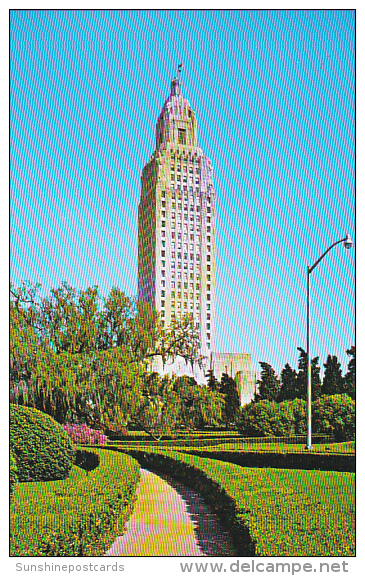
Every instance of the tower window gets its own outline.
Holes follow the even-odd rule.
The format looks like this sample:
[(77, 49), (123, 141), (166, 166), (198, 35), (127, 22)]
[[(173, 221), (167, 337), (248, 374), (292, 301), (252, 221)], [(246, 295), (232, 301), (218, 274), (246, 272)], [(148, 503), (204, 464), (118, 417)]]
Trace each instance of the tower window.
[(184, 129), (179, 128), (178, 131), (178, 143), (181, 144), (185, 145), (186, 143), (186, 130)]

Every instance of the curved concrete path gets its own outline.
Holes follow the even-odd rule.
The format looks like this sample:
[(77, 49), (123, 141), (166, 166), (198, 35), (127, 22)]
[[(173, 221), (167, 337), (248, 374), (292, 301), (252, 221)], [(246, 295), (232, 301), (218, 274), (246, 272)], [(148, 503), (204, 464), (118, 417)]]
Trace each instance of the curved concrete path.
[(145, 469), (141, 469), (141, 477), (137, 490), (137, 500), (132, 514), (126, 525), (126, 531), (124, 535), (118, 538), (104, 556), (232, 556), (236, 555), (227, 532), (223, 529), (217, 517), (212, 514), (199, 495), (190, 489), (171, 479), (159, 476)]

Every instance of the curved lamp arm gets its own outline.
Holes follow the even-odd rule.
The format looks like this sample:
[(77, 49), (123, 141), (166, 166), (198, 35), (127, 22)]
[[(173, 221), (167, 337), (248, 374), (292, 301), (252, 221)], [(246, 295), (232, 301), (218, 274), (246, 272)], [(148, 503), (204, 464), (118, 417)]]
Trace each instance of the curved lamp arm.
[(330, 250), (337, 244), (341, 244), (341, 242), (345, 242), (349, 237), (347, 234), (344, 239), (343, 237), (341, 240), (337, 240), (337, 242), (335, 242), (324, 252), (323, 253), (313, 265), (314, 266), (308, 266), (308, 269), (309, 275), (314, 269), (320, 262)]
[(352, 241), (350, 239), (349, 235), (347, 235), (342, 239), (337, 241), (332, 244), (319, 258), (312, 266), (308, 266), (308, 273), (312, 273), (311, 272), (318, 264), (329, 251), (336, 245), (342, 242), (347, 242), (351, 243), (349, 247), (352, 245)]

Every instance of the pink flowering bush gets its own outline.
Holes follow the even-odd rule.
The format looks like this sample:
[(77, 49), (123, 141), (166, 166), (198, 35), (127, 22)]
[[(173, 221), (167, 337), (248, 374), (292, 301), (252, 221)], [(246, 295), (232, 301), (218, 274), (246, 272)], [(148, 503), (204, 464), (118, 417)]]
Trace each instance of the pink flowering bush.
[(109, 438), (100, 431), (89, 428), (86, 424), (67, 424), (63, 426), (63, 427), (70, 437), (74, 444), (93, 445), (105, 445), (108, 439)]

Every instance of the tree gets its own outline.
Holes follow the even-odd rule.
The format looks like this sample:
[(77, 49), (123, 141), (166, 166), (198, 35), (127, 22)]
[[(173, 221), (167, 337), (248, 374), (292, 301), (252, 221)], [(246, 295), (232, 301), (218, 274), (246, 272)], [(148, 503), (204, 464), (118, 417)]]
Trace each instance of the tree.
[[(297, 384), (297, 396), (295, 397), (306, 399), (307, 397), (307, 353), (302, 348), (298, 347), (300, 354), (298, 363)], [(319, 357), (316, 357), (311, 360), (311, 381), (312, 399), (314, 400), (320, 396), (321, 392), (320, 369), (318, 365)]]
[(212, 370), (208, 370), (208, 371), (205, 376), (206, 376), (207, 380), (207, 387), (213, 391), (218, 391), (220, 386), (220, 384), (216, 377), (215, 378), (214, 371)]
[(180, 400), (179, 417), (179, 424), (188, 430), (201, 429), (208, 425), (218, 425), (222, 418), (222, 411), (224, 406), (225, 400), (223, 395), (205, 386), (198, 385), (194, 379), (187, 376), (175, 377), (173, 388), (178, 395)]
[[(101, 299), (97, 286), (78, 291), (64, 282), (60, 287), (51, 290), (48, 297), (39, 296), (39, 285), (25, 284), (17, 289), (11, 287), (10, 317), (11, 321), (10, 372), (11, 396), (13, 401), (36, 407), (49, 413), (60, 422), (80, 420), (94, 427), (104, 426), (111, 430), (118, 430), (132, 420), (138, 411), (143, 409), (144, 417), (151, 423), (156, 416), (158, 427), (167, 422), (168, 409), (164, 407), (161, 413), (161, 390), (168, 385), (159, 383), (159, 391), (150, 390), (147, 395), (142, 393), (143, 376), (152, 357), (161, 356), (164, 364), (179, 355), (192, 364), (201, 361), (199, 349), (199, 336), (191, 315), (179, 319), (173, 318), (171, 325), (165, 329), (157, 313), (148, 304), (130, 299), (115, 286), (107, 298)], [(150, 398), (149, 406), (145, 398)]]
[(273, 401), (277, 401), (279, 396), (280, 390), (280, 382), (270, 364), (264, 362), (260, 362), (261, 370), (261, 380), (258, 380), (257, 383), (259, 387), (259, 391), (255, 396), (255, 401), (266, 400)]
[(180, 403), (178, 395), (173, 389), (173, 382), (168, 376), (160, 377), (157, 373), (145, 374), (143, 389), (143, 399), (139, 408), (134, 417), (134, 422), (149, 434), (155, 440), (159, 441), (163, 435), (170, 434), (175, 430), (178, 416)]
[(291, 366), (287, 363), (283, 369), (281, 373), (281, 384), (280, 391), (278, 399), (280, 401), (287, 400), (291, 400), (297, 397), (297, 374), (295, 370), (291, 368)]
[(257, 402), (252, 402), (246, 405), (241, 408), (237, 420), (237, 427), (239, 431), (243, 436), (250, 437), (270, 436), (274, 435), (272, 424), (274, 418), (277, 411), (277, 403), (273, 401), (265, 400)]
[(324, 365), (325, 370), (324, 375), (322, 389), (322, 394), (334, 395), (335, 394), (341, 394), (343, 391), (343, 379), (342, 375), (341, 366), (336, 356), (327, 355), (327, 361)]
[(58, 354), (62, 352), (68, 352), (72, 354), (93, 352), (96, 348), (99, 325), (99, 313), (98, 308), (99, 296), (97, 287), (89, 288), (79, 292), (64, 282), (59, 289), (51, 289), (51, 296), (40, 301), (40, 334), (43, 340)]
[(350, 348), (345, 352), (350, 356), (350, 360), (349, 360), (347, 372), (344, 378), (343, 387), (343, 391), (349, 395), (354, 401), (356, 397), (356, 364), (355, 349), (355, 345)]
[(252, 402), (241, 408), (237, 423), (238, 431), (245, 436), (287, 436), (303, 433), (306, 427), (306, 401), (299, 399), (288, 400), (278, 403), (274, 401), (263, 400), (258, 402)]
[(355, 440), (355, 401), (350, 398), (347, 394), (338, 394), (336, 395), (325, 395), (317, 399), (313, 404), (313, 430), (318, 433), (330, 434), (334, 436), (336, 442)]
[(240, 407), (240, 400), (237, 389), (237, 385), (235, 381), (231, 377), (226, 374), (222, 374), (219, 392), (224, 395), (225, 399), (224, 407), (223, 412), (223, 419), (225, 423), (227, 430), (229, 425), (235, 423)]

